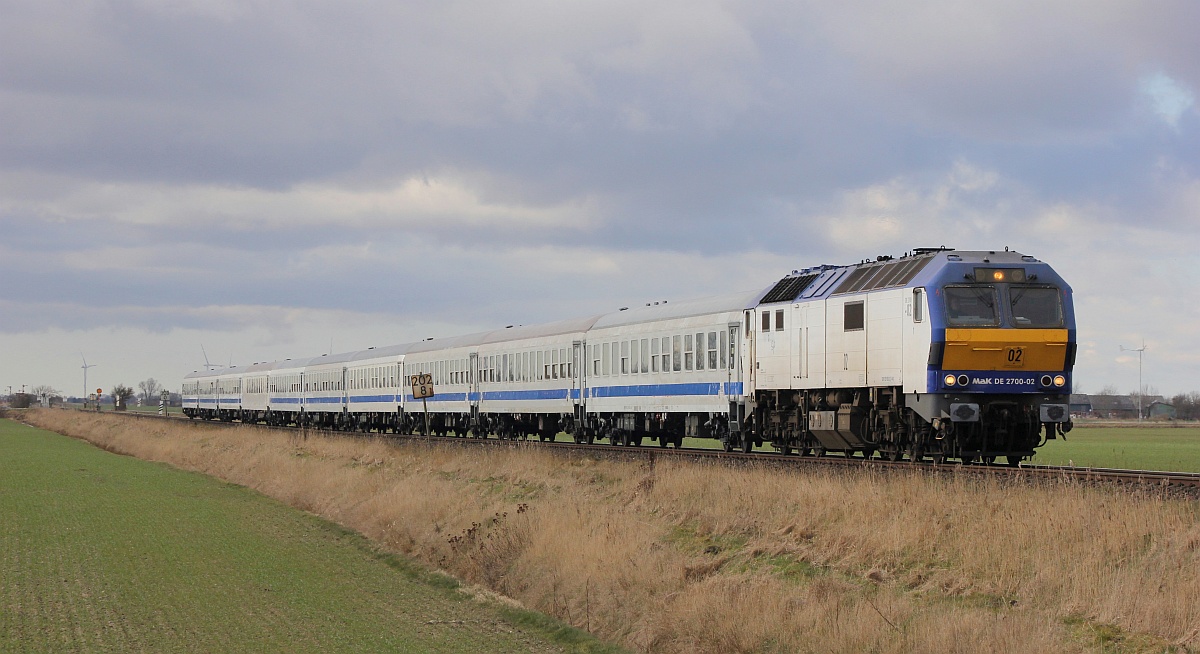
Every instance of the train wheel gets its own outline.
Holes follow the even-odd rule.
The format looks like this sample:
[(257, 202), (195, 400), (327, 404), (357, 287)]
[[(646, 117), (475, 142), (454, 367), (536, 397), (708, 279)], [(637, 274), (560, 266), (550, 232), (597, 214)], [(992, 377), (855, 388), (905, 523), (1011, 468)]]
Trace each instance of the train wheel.
[(734, 449), (734, 445), (732, 441), (729, 437), (730, 436), (726, 436), (721, 439), (722, 447), (725, 452), (732, 452)]
[(670, 438), (665, 434), (661, 434), (658, 438), (658, 446), (661, 448), (666, 448), (670, 442)]
[(751, 453), (753, 449), (754, 443), (752, 435), (748, 434), (742, 434), (741, 449), (743, 453)]
[(1023, 457), (1015, 455), (1010, 455), (1006, 457), (1006, 462), (1008, 466), (1013, 467), (1018, 467), (1020, 464)]
[(676, 435), (673, 439), (673, 444), (676, 450), (677, 449), (681, 448), (683, 444), (683, 435)]
[(787, 456), (791, 455), (792, 451), (792, 446), (790, 442), (785, 442), (780, 446), (780, 451), (782, 455)]

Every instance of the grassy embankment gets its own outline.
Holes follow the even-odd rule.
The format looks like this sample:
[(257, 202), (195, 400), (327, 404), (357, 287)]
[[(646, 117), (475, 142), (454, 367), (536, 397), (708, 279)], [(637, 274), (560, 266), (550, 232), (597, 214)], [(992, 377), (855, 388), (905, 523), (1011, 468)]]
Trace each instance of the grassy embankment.
[(1094, 467), (1200, 472), (1200, 426), (1180, 427), (1087, 426), (1076, 428), (1068, 434), (1066, 440), (1051, 441), (1039, 450), (1031, 463), (1053, 465), (1070, 465)]
[(361, 532), (387, 548), (427, 562), (632, 648), (657, 652), (815, 651), (826, 652), (945, 652), (1200, 651), (1200, 504), (1059, 483), (1037, 486), (952, 476), (936, 478), (913, 474), (795, 472), (755, 467), (728, 468), (684, 462), (633, 463), (595, 460), (582, 453), (568, 458), (522, 448), (492, 451), (424, 443), (401, 446), (351, 439), (300, 439), (292, 434), (148, 423), (118, 417), (44, 411), (31, 416), (44, 426), (92, 440), (106, 448), (203, 472), (251, 487)]
[[(381, 552), (359, 535), (325, 520), (305, 514), (236, 485), (105, 452), (81, 442), (0, 419), (0, 615), (0, 652), (142, 651), (253, 652), (386, 651), (390, 652), (573, 651), (572, 642), (600, 651), (592, 639), (554, 626), (548, 620), (495, 602), (470, 600), (453, 579)], [(547, 627), (569, 641), (555, 643)]]

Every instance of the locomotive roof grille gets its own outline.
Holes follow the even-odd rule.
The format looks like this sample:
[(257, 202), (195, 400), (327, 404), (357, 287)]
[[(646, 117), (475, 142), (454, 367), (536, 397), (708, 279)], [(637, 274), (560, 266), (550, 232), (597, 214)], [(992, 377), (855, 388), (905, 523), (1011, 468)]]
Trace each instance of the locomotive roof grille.
[(834, 291), (833, 295), (837, 295), (903, 286), (907, 285), (928, 263), (934, 257), (926, 256), (919, 256), (900, 260), (862, 266), (857, 269)]
[(781, 302), (789, 302), (795, 300), (820, 274), (809, 274), (798, 276), (791, 276), (781, 279), (761, 300), (762, 304)]

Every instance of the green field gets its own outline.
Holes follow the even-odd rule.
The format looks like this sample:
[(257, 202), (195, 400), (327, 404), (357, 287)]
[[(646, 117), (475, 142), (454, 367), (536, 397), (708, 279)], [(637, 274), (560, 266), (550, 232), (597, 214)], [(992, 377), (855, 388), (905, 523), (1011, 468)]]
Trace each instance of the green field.
[(1158, 427), (1083, 427), (1072, 430), (1065, 440), (1050, 441), (1040, 449), (1032, 460), (1034, 464), (1135, 469), (1200, 472), (1200, 427), (1168, 428)]
[(0, 421), (0, 652), (73, 652), (77, 651), (202, 652), (471, 652), (600, 651), (608, 648), (537, 614), (474, 600), (458, 590), (456, 581), (377, 551), (361, 536), (236, 485), (106, 452), (81, 442), (5, 420)]

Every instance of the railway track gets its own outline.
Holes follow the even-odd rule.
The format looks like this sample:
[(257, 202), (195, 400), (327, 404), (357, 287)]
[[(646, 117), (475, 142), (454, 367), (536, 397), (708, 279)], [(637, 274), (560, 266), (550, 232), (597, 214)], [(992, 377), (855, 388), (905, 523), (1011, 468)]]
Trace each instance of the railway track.
[(180, 416), (162, 416), (154, 414), (127, 413), (123, 416), (146, 420), (163, 420), (189, 424), (201, 424), (299, 432), (305, 437), (342, 436), (352, 435), (385, 438), (398, 441), (486, 447), (539, 447), (574, 455), (582, 453), (592, 456), (633, 460), (652, 460), (663, 457), (695, 460), (718, 461), (726, 465), (756, 464), (783, 467), (835, 467), (896, 472), (924, 471), (933, 474), (957, 474), (988, 475), (1001, 478), (1046, 481), (1065, 481), (1118, 486), (1134, 489), (1164, 489), (1194, 499), (1200, 499), (1200, 473), (1023, 464), (1018, 466), (900, 461), (900, 462), (833, 455), (821, 457), (805, 457), (760, 451), (752, 453), (728, 452), (718, 449), (692, 448), (671, 448), (655, 446), (619, 446), (603, 444), (579, 445), (571, 442), (526, 440), (502, 440), (493, 438), (444, 437), (366, 432), (351, 432), (298, 428), (284, 428), (261, 425), (245, 425), (235, 422), (196, 421)]

